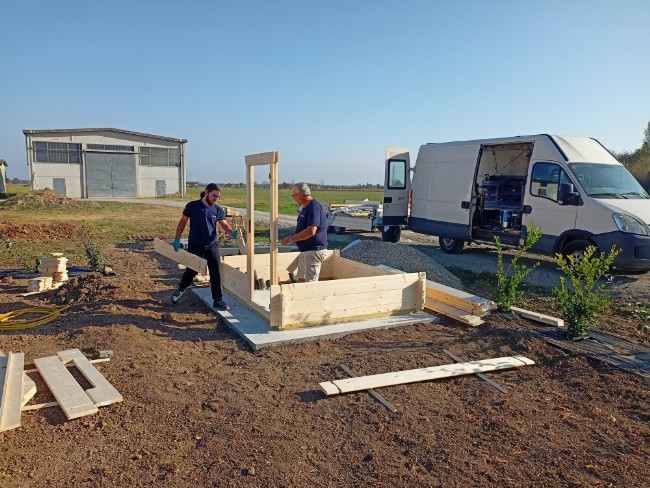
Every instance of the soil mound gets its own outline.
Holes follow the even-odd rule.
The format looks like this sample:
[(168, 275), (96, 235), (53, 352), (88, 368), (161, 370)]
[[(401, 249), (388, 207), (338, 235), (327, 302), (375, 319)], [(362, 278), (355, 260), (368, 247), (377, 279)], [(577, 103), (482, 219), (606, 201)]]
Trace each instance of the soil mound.
[(95, 303), (105, 300), (111, 300), (115, 298), (116, 287), (114, 283), (109, 282), (99, 273), (91, 273), (81, 276), (70, 278), (69, 282), (61, 287), (57, 290), (49, 293), (45, 296), (50, 303), (61, 304), (72, 304)]
[(69, 207), (92, 206), (98, 206), (97, 202), (90, 202), (68, 198), (53, 190), (47, 188), (35, 191), (29, 193), (16, 196), (9, 199), (4, 203), (3, 207), (54, 207), (65, 206)]
[(65, 240), (69, 241), (78, 238), (82, 235), (82, 230), (79, 226), (69, 223), (39, 224), (25, 224), (13, 222), (0, 222), (0, 238), (18, 242), (44, 241), (48, 240), (52, 241)]

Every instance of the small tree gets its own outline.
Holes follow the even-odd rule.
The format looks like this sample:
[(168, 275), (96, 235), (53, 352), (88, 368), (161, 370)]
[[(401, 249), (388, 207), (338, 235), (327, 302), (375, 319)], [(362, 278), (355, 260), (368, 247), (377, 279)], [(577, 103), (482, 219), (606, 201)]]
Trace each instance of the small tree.
[(82, 231), (81, 233), (82, 241), (89, 266), (95, 271), (99, 271), (105, 261), (105, 258), (101, 248), (97, 242), (95, 242), (88, 226), (85, 222), (82, 222), (81, 227)]
[(500, 312), (508, 312), (520, 301), (525, 292), (519, 288), (522, 280), (536, 268), (541, 264), (537, 262), (531, 267), (518, 262), (522, 255), (528, 251), (542, 236), (540, 228), (531, 223), (525, 241), (524, 246), (516, 252), (508, 267), (505, 267), (503, 257), (503, 247), (498, 236), (494, 237), (497, 248), (497, 287), (491, 297), (496, 303)]
[(563, 317), (567, 322), (567, 332), (573, 338), (586, 336), (593, 318), (596, 313), (605, 309), (611, 300), (611, 295), (604, 293), (605, 284), (597, 284), (598, 280), (605, 276), (620, 251), (614, 245), (608, 254), (602, 253), (598, 256), (594, 256), (597, 248), (589, 245), (581, 258), (577, 263), (573, 255), (566, 257), (560, 254), (556, 254), (556, 262), (564, 273), (568, 276), (571, 282), (571, 288), (567, 285), (567, 281), (564, 276), (560, 277), (562, 286), (554, 288), (553, 292), (559, 303), (563, 313)]

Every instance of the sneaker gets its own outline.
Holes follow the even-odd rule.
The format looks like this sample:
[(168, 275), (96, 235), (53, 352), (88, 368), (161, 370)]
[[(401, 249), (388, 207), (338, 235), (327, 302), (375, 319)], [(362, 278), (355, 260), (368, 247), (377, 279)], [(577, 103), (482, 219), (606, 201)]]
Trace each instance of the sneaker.
[(184, 294), (184, 290), (177, 289), (172, 295), (171, 297), (171, 301), (175, 304), (178, 302), (183, 295)]
[(230, 310), (230, 308), (223, 299), (221, 300), (214, 300), (213, 305), (214, 308), (221, 311), (226, 311)]

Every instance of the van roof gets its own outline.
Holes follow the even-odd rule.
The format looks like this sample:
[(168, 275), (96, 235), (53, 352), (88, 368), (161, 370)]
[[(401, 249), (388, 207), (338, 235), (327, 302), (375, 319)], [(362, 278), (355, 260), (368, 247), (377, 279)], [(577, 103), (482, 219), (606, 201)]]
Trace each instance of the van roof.
[(578, 136), (569, 136), (542, 134), (501, 138), (469, 140), (470, 141), (458, 141), (442, 143), (429, 143), (422, 146), (463, 145), (484, 145), (531, 142), (536, 143), (543, 141), (547, 141), (552, 143), (564, 159), (568, 162), (595, 162), (612, 164), (618, 162), (614, 157), (600, 142), (593, 138)]

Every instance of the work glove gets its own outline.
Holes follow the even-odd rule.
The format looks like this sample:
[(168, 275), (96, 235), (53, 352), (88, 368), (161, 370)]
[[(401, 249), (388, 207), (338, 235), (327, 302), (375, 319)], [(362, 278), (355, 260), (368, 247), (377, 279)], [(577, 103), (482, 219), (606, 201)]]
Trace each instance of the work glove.
[(237, 230), (233, 230), (230, 234), (230, 237), (235, 238), (237, 237)]
[(177, 253), (181, 246), (180, 238), (175, 238), (172, 245), (173, 245), (173, 248)]

